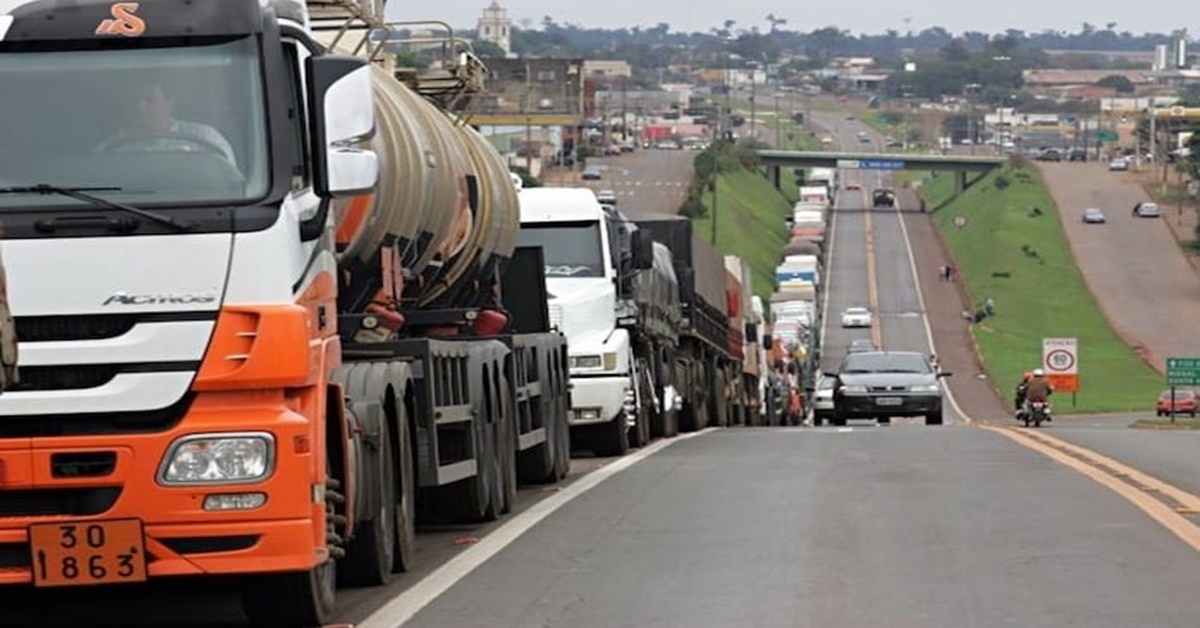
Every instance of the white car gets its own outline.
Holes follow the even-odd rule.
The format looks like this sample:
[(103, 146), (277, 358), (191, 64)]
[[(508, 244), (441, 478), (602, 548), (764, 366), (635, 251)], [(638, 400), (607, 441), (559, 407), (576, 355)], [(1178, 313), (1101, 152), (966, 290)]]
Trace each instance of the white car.
[(607, 189), (597, 191), (596, 195), (598, 202), (615, 207), (617, 204), (617, 196), (615, 191)]
[(1138, 203), (1135, 212), (1137, 217), (1160, 217), (1160, 207), (1155, 203), (1148, 202)]
[(872, 324), (872, 317), (870, 312), (867, 308), (861, 307), (850, 307), (843, 311), (841, 317), (842, 327), (846, 328), (865, 327), (870, 327)]
[(811, 420), (814, 427), (833, 422), (835, 408), (833, 399), (835, 378), (823, 376), (818, 380), (811, 405), (812, 413)]

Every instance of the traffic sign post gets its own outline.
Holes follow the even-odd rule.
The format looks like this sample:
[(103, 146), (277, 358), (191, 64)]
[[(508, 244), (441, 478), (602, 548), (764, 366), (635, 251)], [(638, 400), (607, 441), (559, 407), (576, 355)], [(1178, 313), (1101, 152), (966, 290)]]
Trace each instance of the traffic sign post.
[(1075, 401), (1075, 394), (1079, 389), (1078, 362), (1078, 342), (1076, 338), (1043, 338), (1043, 368), (1046, 373), (1047, 380), (1056, 392), (1071, 392), (1073, 405)]
[(1175, 423), (1176, 386), (1193, 386), (1200, 385), (1200, 358), (1184, 357), (1169, 357), (1167, 361), (1167, 384), (1170, 388), (1170, 407), (1169, 414), (1171, 422)]

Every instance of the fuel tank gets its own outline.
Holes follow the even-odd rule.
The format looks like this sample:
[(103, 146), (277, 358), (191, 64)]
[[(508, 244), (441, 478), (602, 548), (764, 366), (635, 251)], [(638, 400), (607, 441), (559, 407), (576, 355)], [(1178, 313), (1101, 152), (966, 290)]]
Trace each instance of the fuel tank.
[(498, 154), (480, 133), (458, 121), (407, 87), (383, 68), (375, 67), (372, 74), (377, 134), (368, 142), (380, 159), (380, 180), (373, 194), (337, 201), (333, 207), (340, 266), (354, 273), (379, 273), (379, 289), (383, 291), (387, 272), (403, 278), (403, 307), (464, 307), (475, 304), (493, 286), (496, 275), (515, 248), (519, 224), (519, 208), (509, 171)]

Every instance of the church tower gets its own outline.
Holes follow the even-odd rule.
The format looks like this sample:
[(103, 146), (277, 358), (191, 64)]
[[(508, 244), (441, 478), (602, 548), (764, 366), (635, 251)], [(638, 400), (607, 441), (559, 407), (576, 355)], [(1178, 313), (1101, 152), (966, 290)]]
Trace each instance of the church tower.
[(511, 24), (507, 16), (507, 11), (499, 6), (498, 2), (494, 1), (485, 9), (477, 24), (477, 39), (494, 43), (507, 54), (511, 52)]

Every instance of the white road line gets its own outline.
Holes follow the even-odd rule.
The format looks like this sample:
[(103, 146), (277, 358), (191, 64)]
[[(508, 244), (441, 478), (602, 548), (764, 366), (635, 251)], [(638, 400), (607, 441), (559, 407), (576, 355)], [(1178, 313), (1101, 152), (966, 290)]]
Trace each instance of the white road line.
[[(937, 355), (937, 350), (934, 343), (932, 330), (926, 306), (914, 256), (912, 251), (912, 247), (903, 215), (900, 211), (900, 203), (896, 202), (894, 209), (899, 222), (912, 275), (923, 325), (926, 333), (928, 347), (931, 353)], [(963, 411), (957, 402), (949, 385), (943, 386), (948, 400), (955, 411), (967, 424), (971, 424), (974, 420)]]
[(561, 491), (536, 503), (487, 535), (479, 542), (447, 562), (410, 588), (381, 607), (356, 626), (360, 628), (397, 628), (410, 620), (423, 609), (485, 562), (491, 558), (558, 509), (611, 477), (671, 445), (716, 430), (708, 428), (700, 431), (661, 440), (588, 473)]

